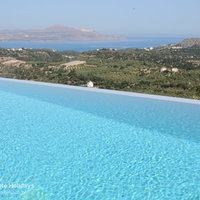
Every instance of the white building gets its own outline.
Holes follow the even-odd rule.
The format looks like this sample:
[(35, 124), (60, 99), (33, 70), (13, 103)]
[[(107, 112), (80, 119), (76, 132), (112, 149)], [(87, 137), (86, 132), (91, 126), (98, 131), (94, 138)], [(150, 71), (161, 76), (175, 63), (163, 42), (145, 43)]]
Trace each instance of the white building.
[(179, 69), (177, 68), (172, 68), (172, 72), (179, 72)]
[(166, 67), (162, 67), (160, 70), (160, 72), (164, 72), (168, 70)]
[(91, 88), (95, 86), (94, 85), (92, 81), (90, 81), (87, 83), (87, 87)]

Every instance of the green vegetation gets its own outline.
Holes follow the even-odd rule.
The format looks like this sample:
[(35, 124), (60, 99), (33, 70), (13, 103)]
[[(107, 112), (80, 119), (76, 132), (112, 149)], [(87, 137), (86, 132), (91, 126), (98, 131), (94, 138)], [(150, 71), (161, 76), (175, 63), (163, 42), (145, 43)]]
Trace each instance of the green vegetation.
[[(171, 48), (150, 50), (138, 49), (114, 50), (103, 49), (98, 51), (92, 51), (80, 53), (72, 51), (59, 52), (51, 50), (32, 50), (26, 49), (19, 51), (20, 50), (15, 50), (0, 49), (0, 77), (6, 77), (51, 82), (78, 85), (85, 85), (87, 81), (91, 80), (94, 83), (95, 87), (120, 90), (139, 92), (172, 96), (200, 99), (200, 48), (196, 47), (192, 48), (173, 49)], [(73, 60), (86, 61), (86, 64), (78, 66), (67, 67), (63, 64)], [(4, 63), (5, 58), (9, 60), (15, 59), (26, 62), (18, 65)]]

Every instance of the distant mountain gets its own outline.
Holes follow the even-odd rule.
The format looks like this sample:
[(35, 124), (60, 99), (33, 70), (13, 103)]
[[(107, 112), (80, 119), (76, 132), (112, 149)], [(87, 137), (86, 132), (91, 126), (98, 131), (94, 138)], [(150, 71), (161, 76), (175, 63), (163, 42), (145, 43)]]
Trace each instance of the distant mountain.
[(118, 40), (123, 39), (125, 38), (110, 35), (106, 35), (102, 34), (99, 33), (94, 30), (86, 28), (74, 28), (58, 25), (56, 25), (45, 29), (35, 30), (4, 30), (0, 31), (0, 41), (55, 41), (76, 40)]

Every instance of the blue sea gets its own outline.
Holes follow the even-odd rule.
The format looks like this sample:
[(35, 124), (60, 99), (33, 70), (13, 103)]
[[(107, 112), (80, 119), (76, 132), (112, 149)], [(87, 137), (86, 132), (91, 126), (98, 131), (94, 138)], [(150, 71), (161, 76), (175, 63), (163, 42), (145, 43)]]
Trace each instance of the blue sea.
[(183, 40), (185, 38), (183, 37), (172, 38), (156, 37), (138, 37), (136, 38), (130, 38), (126, 40), (108, 41), (67, 41), (57, 42), (59, 41), (53, 42), (19, 42), (21, 41), (15, 42), (0, 42), (0, 48), (29, 48), (38, 49), (43, 48), (54, 49), (60, 51), (68, 50), (81, 51), (79, 52), (105, 48), (123, 49), (132, 48), (136, 48), (153, 47), (166, 44), (177, 43)]
[(0, 200), (7, 200), (196, 200), (200, 199), (200, 108), (200, 104), (177, 102), (172, 101), (129, 96), (88, 90), (67, 88), (56, 85), (47, 85), (0, 79)]

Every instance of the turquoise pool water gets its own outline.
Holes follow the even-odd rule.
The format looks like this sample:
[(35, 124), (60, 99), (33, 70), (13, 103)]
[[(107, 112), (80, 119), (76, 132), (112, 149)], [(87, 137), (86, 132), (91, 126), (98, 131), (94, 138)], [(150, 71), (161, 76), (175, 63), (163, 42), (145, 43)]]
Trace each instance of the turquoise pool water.
[(7, 200), (140, 200), (200, 200), (200, 103), (187, 103), (140, 97), (84, 90), (48, 85), (30, 83), (0, 79), (0, 200)]

